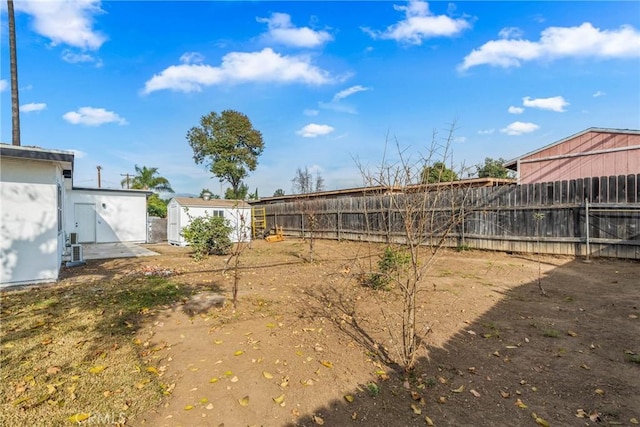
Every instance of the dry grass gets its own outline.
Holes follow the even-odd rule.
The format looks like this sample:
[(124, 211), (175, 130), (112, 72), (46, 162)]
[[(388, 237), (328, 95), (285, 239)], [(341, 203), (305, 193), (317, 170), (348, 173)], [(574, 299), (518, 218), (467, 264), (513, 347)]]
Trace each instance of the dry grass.
[(1, 425), (66, 425), (78, 414), (80, 419), (90, 416), (89, 422), (108, 424), (122, 423), (158, 403), (166, 386), (162, 384), (161, 369), (149, 365), (147, 356), (155, 351), (135, 337), (140, 322), (155, 314), (155, 310), (179, 300), (189, 293), (189, 289), (162, 277), (140, 275), (123, 279), (80, 284), (55, 285), (2, 292), (0, 318), (2, 329), (0, 333), (0, 385)]

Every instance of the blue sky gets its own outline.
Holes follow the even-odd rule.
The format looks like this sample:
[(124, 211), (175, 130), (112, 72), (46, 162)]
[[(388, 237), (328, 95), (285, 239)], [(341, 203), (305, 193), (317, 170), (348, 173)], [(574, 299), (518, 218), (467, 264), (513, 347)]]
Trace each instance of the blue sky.
[[(355, 160), (372, 167), (381, 162), (386, 140), (396, 141), (409, 152), (424, 153), (436, 129), (443, 137), (453, 121), (457, 127), (452, 147), (454, 165), (474, 166), (486, 157), (513, 158), (590, 127), (640, 129), (640, 2), (507, 2), (335, 1), (331, 2), (91, 1), (16, 1), (22, 144), (75, 151), (75, 186), (97, 187), (97, 165), (102, 166), (102, 186), (119, 188), (123, 173), (134, 173), (134, 165), (157, 167), (178, 193), (198, 194), (203, 187), (220, 194), (226, 188), (201, 165), (196, 165), (185, 135), (205, 114), (231, 109), (245, 113), (263, 136), (265, 147), (256, 170), (246, 180), (251, 190), (270, 197), (278, 187), (291, 194), (291, 180), (299, 166), (321, 174), (327, 189), (349, 188), (363, 184)], [(6, 2), (2, 2), (1, 142), (11, 143), (11, 107)]]

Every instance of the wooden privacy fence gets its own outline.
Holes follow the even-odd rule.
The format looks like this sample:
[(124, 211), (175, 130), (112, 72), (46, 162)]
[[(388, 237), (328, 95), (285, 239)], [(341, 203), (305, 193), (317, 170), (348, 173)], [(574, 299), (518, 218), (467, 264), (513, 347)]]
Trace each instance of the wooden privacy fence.
[(468, 188), (459, 183), (455, 187), (405, 193), (351, 195), (328, 198), (305, 196), (280, 201), (258, 202), (252, 205), (265, 208), (267, 228), (282, 226), (285, 235), (308, 237), (312, 223), (314, 236), (319, 238), (390, 242), (402, 242), (405, 236), (404, 224), (409, 216), (414, 224), (422, 221), (426, 245), (444, 238), (444, 245), (451, 247), (464, 247), (528, 253), (539, 252), (543, 253), (640, 259), (640, 174), (624, 176), (613, 176), (521, 185), (512, 184), (492, 187)]

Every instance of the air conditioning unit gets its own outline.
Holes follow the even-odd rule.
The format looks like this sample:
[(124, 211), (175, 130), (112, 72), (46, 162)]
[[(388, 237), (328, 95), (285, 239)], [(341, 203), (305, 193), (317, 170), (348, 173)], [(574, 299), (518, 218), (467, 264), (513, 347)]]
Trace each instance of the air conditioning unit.
[(82, 245), (78, 244), (72, 244), (71, 247), (71, 261), (72, 263), (76, 263), (83, 262), (83, 249)]
[(78, 244), (77, 238), (79, 234), (71, 232), (73, 233), (70, 233), (70, 244), (73, 245)]

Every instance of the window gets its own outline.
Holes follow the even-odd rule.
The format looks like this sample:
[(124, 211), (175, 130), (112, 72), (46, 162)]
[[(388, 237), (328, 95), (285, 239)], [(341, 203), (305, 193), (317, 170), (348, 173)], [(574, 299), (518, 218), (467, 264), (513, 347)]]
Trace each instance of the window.
[(222, 210), (213, 210), (211, 214), (211, 216), (218, 217), (224, 217), (224, 211)]

